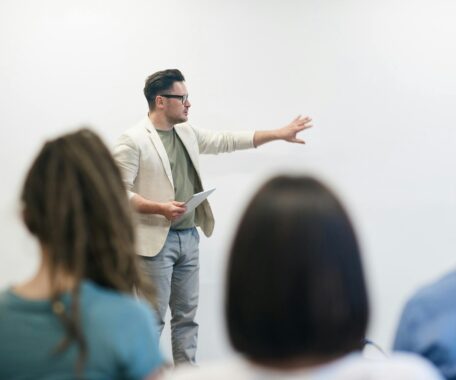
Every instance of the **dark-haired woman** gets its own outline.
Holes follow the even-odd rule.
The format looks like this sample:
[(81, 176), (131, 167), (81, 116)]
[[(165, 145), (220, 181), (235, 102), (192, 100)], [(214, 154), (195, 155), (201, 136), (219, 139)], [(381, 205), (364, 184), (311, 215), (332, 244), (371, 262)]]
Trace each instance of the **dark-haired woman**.
[(226, 317), (229, 337), (234, 348), (242, 357), (234, 362), (210, 366), (197, 371), (185, 370), (175, 373), (173, 379), (249, 380), (272, 379), (341, 380), (435, 380), (441, 378), (430, 364), (415, 356), (393, 356), (389, 359), (372, 361), (364, 359), (361, 355), (368, 319), (368, 299), (358, 243), (351, 223), (346, 212), (334, 194), (319, 181), (308, 177), (289, 177), (281, 176), (268, 181), (254, 196), (243, 216), (232, 246), (228, 267), (226, 302)]

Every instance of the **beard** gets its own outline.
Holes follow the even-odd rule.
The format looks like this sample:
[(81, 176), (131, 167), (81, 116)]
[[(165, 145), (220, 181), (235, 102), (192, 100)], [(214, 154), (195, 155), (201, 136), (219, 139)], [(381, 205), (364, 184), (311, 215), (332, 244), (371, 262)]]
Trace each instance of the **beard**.
[(181, 115), (175, 115), (168, 117), (168, 121), (172, 124), (177, 124), (186, 122), (188, 120), (188, 116), (183, 114)]

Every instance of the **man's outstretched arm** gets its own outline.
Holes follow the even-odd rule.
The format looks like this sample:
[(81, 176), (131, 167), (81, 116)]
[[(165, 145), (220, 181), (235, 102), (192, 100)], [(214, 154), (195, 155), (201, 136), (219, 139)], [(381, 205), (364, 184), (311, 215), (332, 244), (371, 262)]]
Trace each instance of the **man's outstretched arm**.
[(303, 144), (306, 142), (304, 140), (297, 138), (297, 134), (305, 129), (312, 127), (311, 123), (312, 119), (309, 117), (302, 117), (299, 114), (292, 122), (285, 126), (281, 128), (273, 130), (263, 131), (255, 131), (253, 142), (255, 147), (257, 147), (271, 141), (279, 140), (283, 140), (288, 142), (295, 143)]

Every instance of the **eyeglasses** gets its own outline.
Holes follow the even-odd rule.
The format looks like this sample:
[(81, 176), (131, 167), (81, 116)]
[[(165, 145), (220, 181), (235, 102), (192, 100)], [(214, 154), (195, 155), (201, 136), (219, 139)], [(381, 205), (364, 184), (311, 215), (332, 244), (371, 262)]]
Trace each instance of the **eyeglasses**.
[(188, 93), (187, 95), (183, 95), (165, 94), (161, 94), (157, 96), (161, 96), (167, 98), (171, 98), (180, 99), (180, 100), (184, 105), (188, 100)]

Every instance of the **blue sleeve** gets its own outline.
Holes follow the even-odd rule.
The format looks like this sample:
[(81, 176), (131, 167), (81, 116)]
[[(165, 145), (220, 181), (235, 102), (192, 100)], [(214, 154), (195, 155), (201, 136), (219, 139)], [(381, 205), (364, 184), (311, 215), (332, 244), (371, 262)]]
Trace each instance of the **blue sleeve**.
[(123, 332), (123, 341), (120, 347), (121, 362), (125, 379), (134, 380), (141, 380), (159, 369), (163, 364), (163, 358), (159, 350), (159, 336), (157, 323), (151, 308), (143, 302), (137, 302), (137, 307), (124, 324), (125, 328)]
[[(447, 340), (454, 341), (454, 328), (451, 327), (455, 321), (448, 322), (444, 317), (446, 313), (436, 313), (428, 299), (422, 297), (416, 296), (407, 303), (402, 314), (398, 327), (393, 347), (394, 351), (406, 351), (415, 353), (426, 358), (438, 366), (442, 363), (448, 361), (449, 352), (455, 349), (448, 350)], [(452, 342), (449, 346), (455, 346)]]
[(417, 348), (414, 341), (415, 336), (418, 332), (419, 328), (419, 318), (421, 313), (417, 307), (415, 302), (409, 301), (406, 305), (402, 313), (398, 326), (393, 346), (393, 350), (398, 351), (403, 351), (416, 352)]
[(439, 312), (435, 312), (429, 303), (422, 299), (416, 299), (411, 301), (406, 305), (399, 324), (394, 343), (393, 349), (397, 351), (407, 351), (415, 353), (427, 359), (435, 365), (443, 374), (446, 379), (456, 379), (456, 337), (456, 317), (443, 309), (437, 308)]

